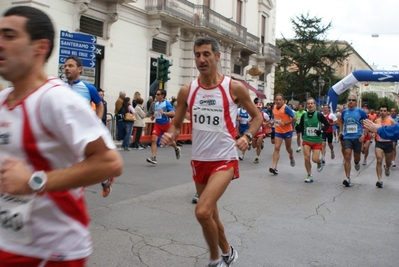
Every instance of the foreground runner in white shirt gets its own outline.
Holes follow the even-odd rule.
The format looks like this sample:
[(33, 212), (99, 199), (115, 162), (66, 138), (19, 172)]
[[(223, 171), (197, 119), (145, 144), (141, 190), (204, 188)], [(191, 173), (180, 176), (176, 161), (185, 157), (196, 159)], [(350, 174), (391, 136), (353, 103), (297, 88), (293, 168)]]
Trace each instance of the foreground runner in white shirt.
[(25, 6), (17, 6), (8, 10), (0, 21), (0, 76), (14, 85), (0, 93), (0, 212), (1, 216), (0, 233), (0, 266), (45, 267), (54, 266), (83, 267), (92, 251), (92, 243), (89, 230), (89, 219), (84, 197), (83, 187), (101, 182), (110, 177), (119, 176), (122, 172), (122, 162), (108, 131), (86, 103), (83, 98), (66, 87), (60, 79), (48, 78), (44, 71), (45, 63), (51, 54), (54, 42), (54, 28), (48, 16), (36, 8)]

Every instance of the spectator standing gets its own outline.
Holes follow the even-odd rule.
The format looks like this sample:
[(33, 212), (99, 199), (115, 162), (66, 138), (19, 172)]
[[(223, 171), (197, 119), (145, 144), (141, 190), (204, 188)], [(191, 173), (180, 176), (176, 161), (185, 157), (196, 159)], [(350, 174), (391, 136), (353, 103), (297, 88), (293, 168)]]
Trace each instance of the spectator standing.
[(133, 98), (132, 103), (133, 108), (135, 108), (137, 104), (137, 99), (141, 97), (141, 96), (140, 92), (136, 91), (134, 94)]
[(99, 95), (97, 90), (94, 86), (80, 80), (80, 76), (83, 69), (83, 64), (81, 59), (75, 56), (70, 56), (65, 60), (65, 65), (64, 72), (65, 70), (65, 75), (68, 81), (68, 86), (74, 91), (78, 93), (86, 99), (90, 106), (93, 101), (95, 107), (95, 111), (98, 117), (98, 118), (102, 119), (104, 110), (103, 103)]
[[(85, 267), (89, 256), (93, 249), (89, 226), (89, 219), (84, 194), (84, 187), (98, 183), (110, 177), (119, 176), (122, 172), (123, 164), (120, 156), (109, 133), (83, 98), (70, 90), (64, 82), (45, 73), (45, 65), (53, 49), (55, 32), (51, 20), (44, 12), (29, 6), (15, 6), (6, 11), (0, 21), (1, 55), (8, 60), (2, 60), (0, 67), (0, 76), (14, 85), (0, 93), (0, 118), (3, 129), (10, 133), (10, 140), (0, 145), (2, 155), (0, 171), (0, 205), (2, 209), (3, 226), (0, 231), (0, 266), (64, 266)], [(4, 224), (7, 214), (11, 216), (6, 228)], [(4, 38), (8, 33), (13, 38)], [(17, 214), (23, 215), (18, 218)]]
[(148, 114), (146, 115), (151, 117), (155, 115), (155, 106), (157, 101), (155, 100), (157, 99), (154, 100), (151, 102), (150, 107), (147, 113)]
[(136, 149), (142, 150), (143, 148), (140, 144), (140, 139), (142, 134), (143, 128), (145, 125), (143, 119), (144, 119), (146, 115), (143, 109), (143, 99), (141, 98), (139, 98), (135, 101), (137, 101), (137, 104), (135, 108), (136, 117), (136, 121), (134, 122), (134, 126), (136, 130), (135, 137), (133, 145), (133, 148)]
[[(126, 151), (130, 151), (129, 146), (133, 129), (133, 123), (132, 121), (128, 121), (124, 119), (124, 129), (125, 135), (123, 139), (122, 146), (122, 148)], [(135, 114), (135, 111), (131, 104), (130, 98), (129, 97), (125, 97), (121, 108), (119, 112), (119, 114), (123, 115), (125, 119), (125, 114), (128, 113)]]
[(149, 112), (151, 104), (153, 101), (153, 97), (151, 96), (150, 95), (146, 103), (146, 109), (145, 109), (147, 116), (151, 116), (152, 114), (149, 115)]
[(107, 103), (104, 98), (104, 95), (105, 91), (103, 89), (99, 88), (98, 89), (98, 93), (101, 98), (101, 100), (103, 104), (104, 109), (103, 112), (102, 121), (106, 127), (107, 123)]
[(122, 106), (124, 98), (126, 97), (126, 92), (124, 91), (120, 91), (119, 96), (115, 103), (115, 108), (114, 112), (116, 120), (117, 132), (116, 140), (118, 141), (122, 141), (125, 135), (124, 130), (124, 126), (123, 117), (119, 116), (119, 112)]

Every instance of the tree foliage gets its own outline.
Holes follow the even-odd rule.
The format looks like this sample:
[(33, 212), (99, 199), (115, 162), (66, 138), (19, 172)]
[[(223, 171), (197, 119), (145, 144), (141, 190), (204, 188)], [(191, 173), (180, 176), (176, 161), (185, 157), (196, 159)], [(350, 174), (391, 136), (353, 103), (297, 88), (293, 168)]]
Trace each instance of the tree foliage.
[(294, 19), (291, 18), (295, 35), (294, 39), (286, 39), (284, 36), (276, 42), (281, 51), (281, 61), (276, 69), (275, 76), (275, 93), (281, 93), (286, 96), (290, 96), (293, 91), (296, 99), (301, 101), (305, 100), (306, 92), (309, 92), (311, 96), (316, 97), (319, 90), (318, 85), (313, 87), (312, 82), (320, 77), (322, 77), (326, 84), (321, 90), (321, 95), (325, 95), (331, 86), (342, 78), (334, 76), (335, 70), (332, 66), (335, 64), (342, 65), (344, 61), (351, 53), (351, 48), (347, 46), (340, 48), (337, 41), (326, 41), (325, 39), (328, 31), (332, 26), (331, 22), (323, 26), (321, 18), (301, 14)]
[(362, 100), (362, 104), (367, 103), (368, 110), (372, 109), (377, 110), (383, 105), (387, 106), (389, 110), (393, 108), (397, 108), (395, 109), (398, 110), (398, 107), (396, 102), (391, 99), (387, 97), (380, 97), (374, 92), (363, 92), (361, 96)]

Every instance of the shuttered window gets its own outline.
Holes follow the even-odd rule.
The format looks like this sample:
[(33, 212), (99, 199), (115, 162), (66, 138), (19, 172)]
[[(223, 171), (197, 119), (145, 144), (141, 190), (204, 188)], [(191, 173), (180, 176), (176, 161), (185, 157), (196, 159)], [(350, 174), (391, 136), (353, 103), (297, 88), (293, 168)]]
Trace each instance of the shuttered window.
[(81, 32), (93, 35), (100, 37), (103, 37), (104, 22), (87, 17), (83, 16), (81, 16), (80, 21), (80, 30)]
[(167, 50), (167, 42), (159, 40), (154, 38), (152, 42), (152, 50), (159, 53), (164, 54), (166, 54)]

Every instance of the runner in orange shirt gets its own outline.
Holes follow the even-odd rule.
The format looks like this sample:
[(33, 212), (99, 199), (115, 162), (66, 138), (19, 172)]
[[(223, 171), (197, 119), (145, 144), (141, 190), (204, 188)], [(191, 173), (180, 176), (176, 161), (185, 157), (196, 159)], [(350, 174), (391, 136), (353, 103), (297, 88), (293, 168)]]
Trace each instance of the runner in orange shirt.
[(296, 122), (296, 119), (294, 111), (284, 103), (284, 99), (283, 95), (279, 93), (275, 95), (274, 102), (273, 113), (274, 119), (271, 123), (275, 126), (275, 146), (273, 154), (273, 166), (269, 168), (269, 172), (278, 175), (277, 165), (280, 155), (280, 150), (283, 140), (285, 141), (286, 150), (289, 154), (290, 163), (293, 168), (295, 166), (295, 162), (291, 146), (293, 133), (293, 129), (292, 124)]

